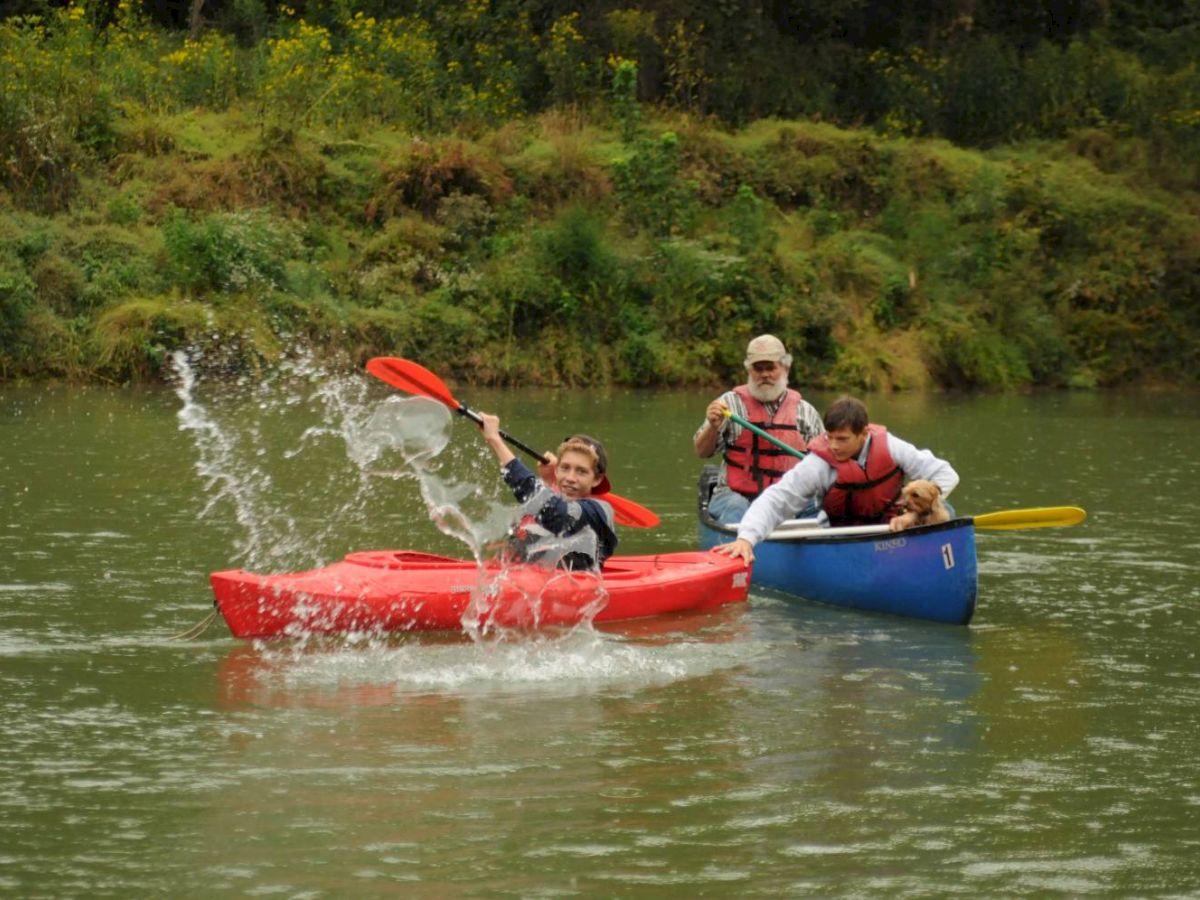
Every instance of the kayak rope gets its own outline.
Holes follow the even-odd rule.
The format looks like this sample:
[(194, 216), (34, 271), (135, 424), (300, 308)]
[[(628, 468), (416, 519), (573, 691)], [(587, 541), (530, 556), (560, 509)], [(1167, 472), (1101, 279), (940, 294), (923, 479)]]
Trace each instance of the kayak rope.
[(183, 641), (195, 639), (201, 635), (213, 622), (217, 617), (218, 613), (215, 608), (201, 621), (190, 627), (182, 632), (169, 637), (168, 640), (178, 640)]

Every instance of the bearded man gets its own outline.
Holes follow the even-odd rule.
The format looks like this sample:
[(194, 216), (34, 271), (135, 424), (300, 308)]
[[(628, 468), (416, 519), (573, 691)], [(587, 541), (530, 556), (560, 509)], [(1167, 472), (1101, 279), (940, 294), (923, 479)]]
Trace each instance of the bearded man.
[[(708, 405), (703, 423), (694, 435), (694, 446), (698, 457), (707, 458), (720, 451), (723, 457), (716, 485), (708, 506), (709, 514), (722, 524), (738, 523), (754, 499), (800, 461), (799, 457), (780, 448), (724, 415), (728, 410), (801, 452), (806, 450), (808, 442), (824, 432), (822, 417), (797, 391), (788, 387), (788, 375), (792, 358), (779, 338), (764, 333), (749, 342), (744, 363), (748, 373), (748, 381), (723, 394)], [(801, 510), (800, 515), (818, 512), (815, 506), (810, 510)]]

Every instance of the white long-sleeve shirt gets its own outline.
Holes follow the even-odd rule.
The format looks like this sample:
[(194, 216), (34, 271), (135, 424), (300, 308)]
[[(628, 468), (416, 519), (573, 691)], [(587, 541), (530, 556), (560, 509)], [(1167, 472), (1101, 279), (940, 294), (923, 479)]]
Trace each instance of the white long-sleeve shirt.
[[(809, 453), (801, 462), (787, 472), (782, 479), (769, 487), (751, 504), (738, 526), (738, 538), (755, 545), (774, 530), (776, 526), (813, 500), (820, 502), (837, 480), (837, 469), (815, 454)], [(907, 480), (926, 479), (938, 484), (943, 496), (947, 496), (959, 482), (959, 476), (952, 466), (926, 449), (920, 449), (888, 432), (886, 438), (891, 456)], [(869, 436), (856, 460), (865, 469), (871, 439)]]

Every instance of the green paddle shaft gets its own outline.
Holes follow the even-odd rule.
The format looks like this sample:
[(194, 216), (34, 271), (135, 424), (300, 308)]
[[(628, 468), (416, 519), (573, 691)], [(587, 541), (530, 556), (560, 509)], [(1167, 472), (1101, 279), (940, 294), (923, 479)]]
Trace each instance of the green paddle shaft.
[(768, 441), (790, 454), (802, 458), (806, 455), (805, 452), (800, 451), (769, 434), (764, 430), (752, 424), (726, 407), (723, 411), (724, 416)]

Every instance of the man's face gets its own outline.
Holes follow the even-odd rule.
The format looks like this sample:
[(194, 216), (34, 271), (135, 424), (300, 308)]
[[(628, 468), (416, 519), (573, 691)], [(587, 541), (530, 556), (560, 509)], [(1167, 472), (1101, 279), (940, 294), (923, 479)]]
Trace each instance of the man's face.
[(831, 454), (840, 462), (855, 458), (859, 455), (865, 442), (867, 433), (866, 429), (859, 433), (855, 433), (848, 426), (827, 432)]
[(788, 368), (775, 361), (758, 361), (751, 365), (749, 373), (749, 386), (751, 394), (761, 401), (769, 402), (778, 398), (786, 388)]

